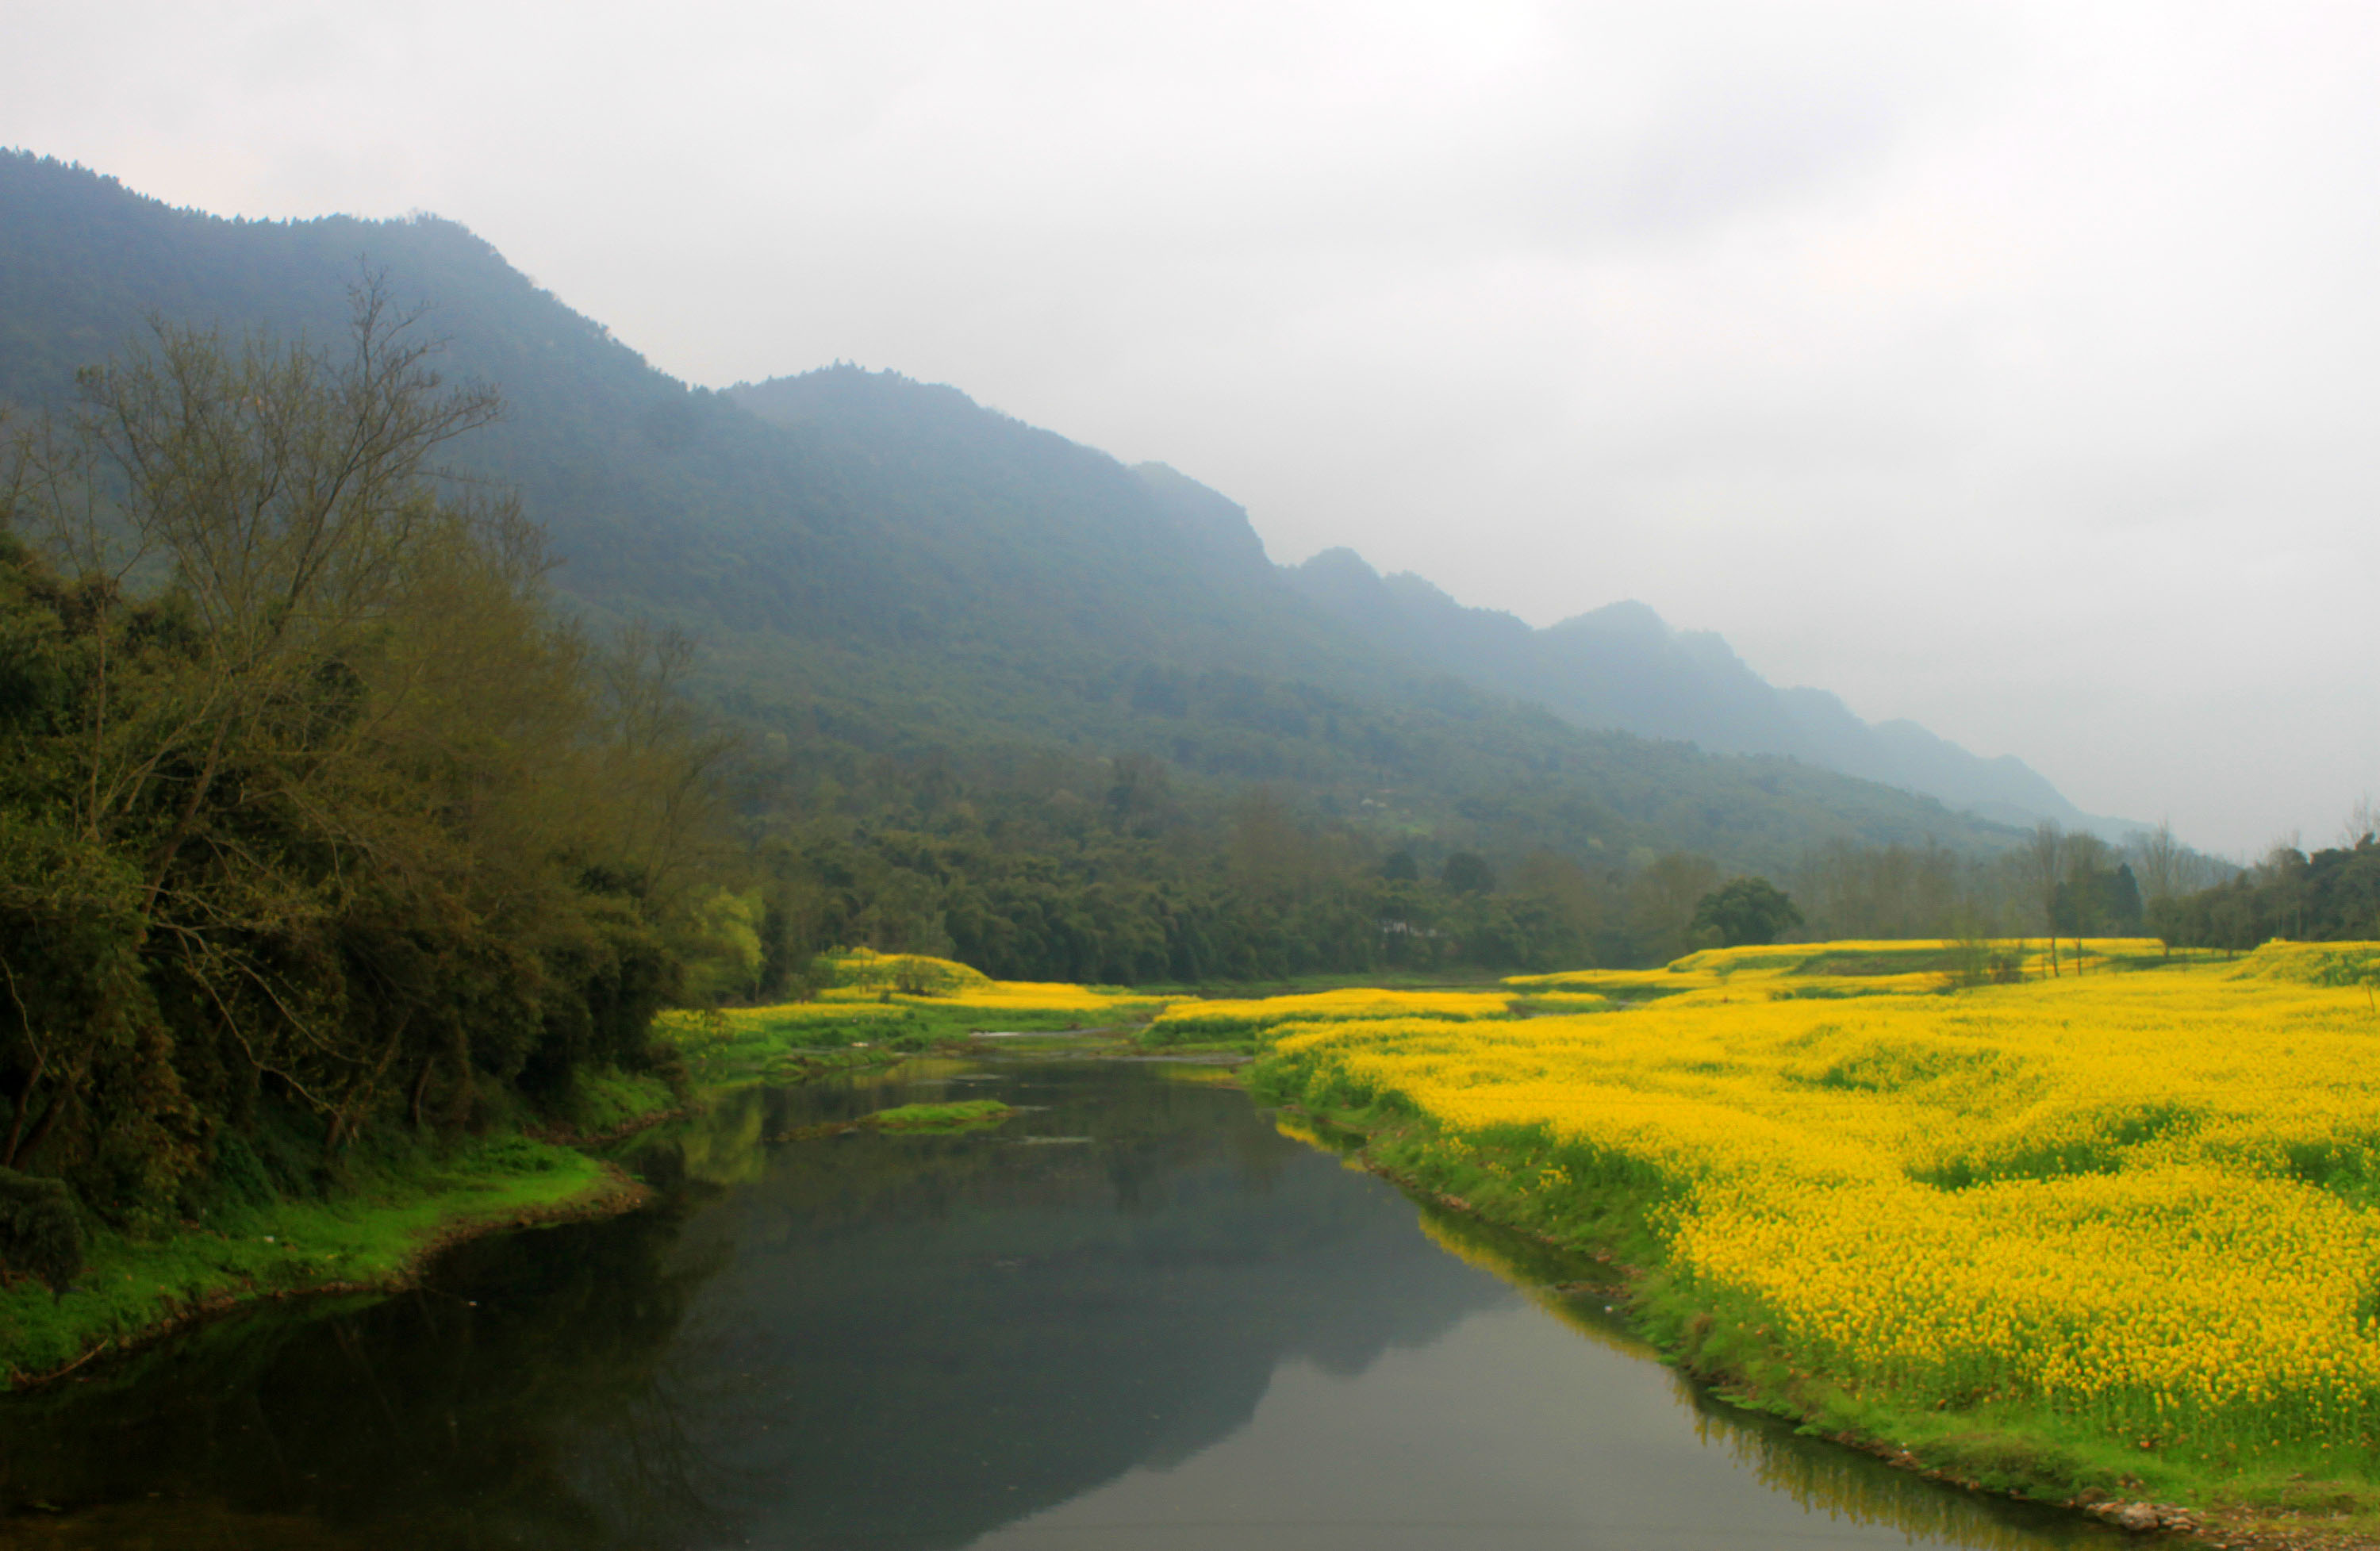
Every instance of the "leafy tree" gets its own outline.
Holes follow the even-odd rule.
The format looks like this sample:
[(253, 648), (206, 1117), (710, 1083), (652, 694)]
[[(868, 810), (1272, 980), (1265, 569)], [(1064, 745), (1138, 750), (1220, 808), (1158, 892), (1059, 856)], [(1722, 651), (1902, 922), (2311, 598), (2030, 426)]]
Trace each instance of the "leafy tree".
[(1441, 882), (1451, 891), (1458, 894), (1482, 894), (1493, 891), (1497, 883), (1494, 871), (1484, 858), (1467, 850), (1450, 853), (1442, 865)]
[(2261, 865), (2220, 885), (2153, 903), (2147, 912), (2148, 928), (2172, 945), (2246, 950), (2277, 937), (2312, 940), (2366, 940), (2380, 937), (2380, 838), (2366, 832), (2352, 845), (2321, 850), (2309, 856), (2292, 848), (2277, 847)]
[(346, 356), (156, 324), (146, 346), (82, 377), (77, 407), (18, 433), (0, 467), (0, 1166), (60, 1177), (108, 1218), (196, 1211), (225, 1140), (285, 1113), (313, 1127), (327, 1164), (373, 1123), (469, 1124), (491, 1085), (556, 1097), (582, 1061), (642, 1062), (650, 1013), (676, 989), (678, 969), (662, 936), (702, 822), (705, 759), (650, 651), (597, 651), (545, 611), (541, 539), (513, 507), (443, 491), (430, 458), (495, 412), (489, 394), (443, 385), (428, 345), (369, 282), (358, 290)]
[(1770, 943), (1782, 931), (1802, 926), (1803, 917), (1789, 897), (1763, 877), (1736, 878), (1697, 901), (1692, 923), (1694, 933), (1714, 935), (1717, 946), (1732, 947)]
[(720, 888), (697, 906), (687, 926), (686, 991), (696, 1001), (714, 1001), (723, 998), (747, 999), (756, 995), (768, 960), (760, 934), (767, 916), (759, 890), (742, 892)]
[(2111, 868), (2097, 864), (2095, 858), (2083, 857), (2057, 887), (2052, 920), (2056, 930), (2073, 937), (2138, 935), (2143, 926), (2143, 904), (2137, 880), (2128, 861)]

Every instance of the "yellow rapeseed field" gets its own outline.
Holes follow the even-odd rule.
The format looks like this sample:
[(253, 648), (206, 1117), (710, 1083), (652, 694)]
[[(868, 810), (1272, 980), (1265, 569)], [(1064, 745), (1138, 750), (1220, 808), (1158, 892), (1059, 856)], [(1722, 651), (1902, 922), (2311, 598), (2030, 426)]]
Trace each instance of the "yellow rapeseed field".
[(1160, 1044), (1195, 1037), (1228, 1037), (1266, 1032), (1284, 1025), (1403, 1017), (1459, 1021), (1510, 1017), (1512, 998), (1507, 994), (1355, 988), (1261, 999), (1184, 1000), (1168, 1007), (1152, 1021), (1148, 1036)]
[(1662, 971), (1530, 977), (1512, 988), (1663, 995), (1621, 1012), (1463, 1022), (1406, 1016), (1291, 1026), (1268, 1058), (1269, 1082), (1325, 1107), (1399, 1107), (1435, 1121), (1441, 1153), (1499, 1175), (1556, 1221), (1617, 1185), (1638, 1192), (1673, 1276), (1858, 1393), (1952, 1406), (2043, 1405), (2158, 1448), (2252, 1450), (2278, 1444), (2369, 1448), (2380, 1420), (2380, 1010), (2371, 988), (2380, 945), (2272, 945), (2235, 963), (2162, 959), (2154, 943), (2091, 942), (2084, 974), (1961, 988), (1938, 964), (1958, 944), (1840, 943), (1700, 953)]
[(830, 1005), (880, 1001), (990, 1012), (1121, 1015), (1161, 1006), (1161, 1000), (1123, 990), (1107, 990), (1075, 984), (998, 981), (959, 962), (919, 955), (886, 955), (861, 949), (840, 953), (829, 960), (836, 983), (819, 992), (819, 1002)]
[(761, 1006), (663, 1012), (655, 1020), (656, 1032), (706, 1080), (746, 1080), (781, 1072), (783, 1062), (809, 1060), (808, 1051), (865, 1045), (909, 1048), (978, 1030), (1076, 1027), (1136, 1019), (1162, 1006), (1160, 999), (1069, 984), (997, 981), (958, 962), (916, 955), (882, 955), (861, 950), (831, 956), (825, 963), (835, 982), (819, 988), (811, 1000)]
[(970, 988), (937, 1000), (940, 1004), (983, 1012), (1056, 1012), (1120, 1017), (1162, 1005), (1161, 1000), (1121, 990), (1111, 991), (1072, 984), (995, 981), (983, 988)]

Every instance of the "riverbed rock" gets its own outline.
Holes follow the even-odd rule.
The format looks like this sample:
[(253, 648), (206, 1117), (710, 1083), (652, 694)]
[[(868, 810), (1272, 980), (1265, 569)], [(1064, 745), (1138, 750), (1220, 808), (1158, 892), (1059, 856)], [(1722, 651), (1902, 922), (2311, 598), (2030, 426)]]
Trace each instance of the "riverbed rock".
[(2163, 1518), (2156, 1507), (2151, 1504), (2135, 1502), (2122, 1505), (2112, 1514), (2113, 1521), (2126, 1531), (2145, 1532), (2162, 1528)]

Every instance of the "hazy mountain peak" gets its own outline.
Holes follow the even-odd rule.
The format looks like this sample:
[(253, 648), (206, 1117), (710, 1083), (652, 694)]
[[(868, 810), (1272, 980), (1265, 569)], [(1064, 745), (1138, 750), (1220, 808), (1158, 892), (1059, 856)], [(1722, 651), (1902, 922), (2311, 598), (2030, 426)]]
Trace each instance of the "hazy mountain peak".
[(1717, 671), (1742, 673), (1757, 677), (1725, 638), (1715, 630), (1672, 631), (1670, 637), (1676, 649)]
[[(1399, 572), (1384, 578), (1384, 585), (1392, 593), (1411, 602), (1442, 611), (1464, 609), (1462, 605), (1449, 594), (1427, 579), (1413, 572)], [(1488, 611), (1465, 611), (1484, 612)]]
[(1562, 620), (1548, 629), (1552, 634), (1601, 634), (1626, 637), (1646, 643), (1667, 642), (1673, 631), (1651, 606), (1633, 600), (1621, 600)]
[(863, 406), (875, 409), (896, 408), (906, 414), (931, 413), (954, 418), (986, 411), (963, 391), (950, 385), (928, 383), (893, 370), (874, 370), (854, 363), (839, 362), (800, 373), (772, 378), (759, 383), (740, 382), (725, 391), (768, 418), (789, 424), (828, 418)]
[(2120, 833), (2127, 824), (2082, 815), (2043, 777), (2011, 756), (1984, 759), (1906, 720), (1870, 726), (1829, 692), (1769, 685), (1715, 631), (1678, 631), (1641, 600), (1618, 600), (1536, 632), (1510, 613), (1464, 607), (1418, 576), (1382, 578), (1354, 551), (1340, 549), (1318, 555), (1292, 574), (1303, 591), (1383, 647), (1410, 655), (1423, 665), (1536, 701), (1577, 724), (1691, 742), (1718, 752), (1783, 755), (1817, 766), (1914, 791), (2000, 822), (2028, 823), (2043, 817)]
[(875, 370), (846, 362), (729, 388), (725, 394), (760, 419), (781, 426), (809, 429), (833, 434), (914, 441), (955, 438), (982, 444), (1035, 444), (1046, 454), (1062, 446), (1077, 454), (1089, 451), (983, 406), (955, 386), (927, 382), (892, 370)]
[(1293, 568), (1311, 578), (1344, 580), (1366, 586), (1378, 586), (1381, 579), (1378, 573), (1354, 549), (1340, 546), (1319, 551)]
[(1263, 544), (1242, 505), (1162, 463), (1151, 461), (1133, 466), (1132, 470), (1180, 530), (1213, 552), (1227, 559), (1270, 567)]

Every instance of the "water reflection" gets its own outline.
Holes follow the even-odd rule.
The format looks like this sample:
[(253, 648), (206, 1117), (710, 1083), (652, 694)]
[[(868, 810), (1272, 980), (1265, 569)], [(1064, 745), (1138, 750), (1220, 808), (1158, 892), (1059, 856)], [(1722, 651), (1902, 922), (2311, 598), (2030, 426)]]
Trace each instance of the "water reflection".
[[(2043, 1546), (2113, 1546), (2128, 1537), (2079, 1516), (2005, 1498), (1951, 1490), (1895, 1469), (1869, 1455), (1806, 1437), (1779, 1419), (1736, 1410), (1658, 1363), (1656, 1351), (1631, 1333), (1592, 1288), (1563, 1291), (1597, 1278), (1600, 1269), (1475, 1219), (1426, 1206), (1419, 1209), (1422, 1231), (1447, 1252), (1497, 1276), (1572, 1331), (1639, 1373), (1662, 1376), (1661, 1389), (1679, 1417), (1658, 1431), (1723, 1453), (1758, 1483), (1833, 1528), (1890, 1532), (1881, 1538), (1803, 1531), (1827, 1544), (1939, 1545), (1985, 1551), (2036, 1551)], [(1681, 1544), (1726, 1544), (1688, 1538)]]
[[(10, 1544), (79, 1545), (232, 1546), (638, 1544), (634, 1527), (600, 1511), (570, 1482), (578, 1432), (630, 1433), (650, 1455), (667, 1439), (651, 1407), (658, 1364), (695, 1291), (718, 1267), (675, 1251), (683, 1208), (462, 1250), (431, 1289), (374, 1303), (301, 1303), (221, 1322), (79, 1384), (10, 1398), (0, 1409), (0, 1533)], [(670, 1472), (658, 1457), (647, 1490)]]
[[(961, 1546), (1006, 1521), (1063, 1501), (1144, 1461), (1186, 1459), (1245, 1424), (1282, 1361), (1301, 1358), (1330, 1372), (1358, 1373), (1393, 1342), (1423, 1343), (1499, 1293), (1454, 1263), (1414, 1254), (1409, 1222), (1268, 1131), (1238, 1096), (1184, 1087), (1111, 1066), (1031, 1068), (1002, 1091), (1035, 1108), (1004, 1132), (961, 1138), (851, 1136), (820, 1144), (802, 1167), (779, 1169), (688, 1225), (687, 1242), (733, 1244), (735, 1266), (712, 1284), (677, 1338), (670, 1381), (700, 1435), (707, 1504), (756, 1545)], [(1089, 1136), (1083, 1146), (1024, 1145), (1031, 1137)]]
[[(474, 1244), (440, 1266), (433, 1288), (373, 1304), (315, 1304), (220, 1324), (84, 1383), (0, 1402), (0, 1544), (34, 1546), (1026, 1547), (1039, 1545), (2054, 1545), (2070, 1533), (1706, 1405), (1585, 1302), (1544, 1290), (1581, 1274), (1519, 1241), (1415, 1209), (1388, 1187), (1278, 1131), (1239, 1094), (1140, 1066), (1068, 1060), (998, 1065), (948, 1061), (795, 1091), (749, 1090), (633, 1157), (668, 1203), (633, 1218)], [(873, 1134), (771, 1146), (770, 1135), (941, 1093), (999, 1096), (1029, 1109), (1002, 1129), (960, 1137)]]

